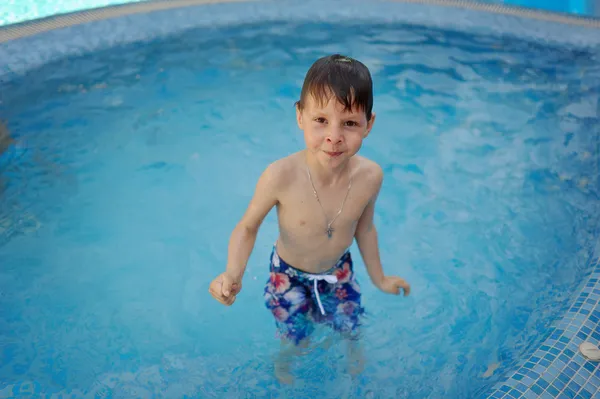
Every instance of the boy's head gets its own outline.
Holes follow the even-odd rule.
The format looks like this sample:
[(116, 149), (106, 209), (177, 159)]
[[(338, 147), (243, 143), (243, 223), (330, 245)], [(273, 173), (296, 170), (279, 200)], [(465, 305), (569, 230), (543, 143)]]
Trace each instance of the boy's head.
[(373, 86), (371, 76), (367, 66), (356, 60), (339, 54), (335, 54), (318, 59), (307, 72), (301, 93), (300, 100), (296, 103), (298, 124), (303, 131), (308, 149), (319, 156), (326, 164), (338, 163), (354, 155), (360, 149), (363, 139), (369, 134), (376, 115), (372, 112), (373, 102)]

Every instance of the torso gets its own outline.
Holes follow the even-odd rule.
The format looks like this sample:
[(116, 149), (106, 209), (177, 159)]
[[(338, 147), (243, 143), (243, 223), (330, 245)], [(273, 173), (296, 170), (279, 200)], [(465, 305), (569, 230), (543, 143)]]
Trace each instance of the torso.
[[(331, 269), (352, 243), (358, 222), (365, 208), (373, 196), (376, 188), (368, 177), (374, 163), (362, 157), (354, 156), (349, 163), (352, 179), (352, 185), (348, 193), (348, 177), (342, 179), (333, 187), (322, 187), (315, 184), (323, 209), (315, 197), (306, 169), (302, 153), (297, 153), (280, 161), (289, 163), (285, 168), (287, 185), (279, 195), (277, 210), (280, 234), (276, 246), (278, 255), (287, 263), (298, 269), (311, 273), (320, 273)], [(327, 225), (338, 212), (347, 192), (348, 194), (342, 211), (331, 226), (334, 230), (330, 239), (327, 234)], [(326, 219), (323, 208), (327, 215)]]

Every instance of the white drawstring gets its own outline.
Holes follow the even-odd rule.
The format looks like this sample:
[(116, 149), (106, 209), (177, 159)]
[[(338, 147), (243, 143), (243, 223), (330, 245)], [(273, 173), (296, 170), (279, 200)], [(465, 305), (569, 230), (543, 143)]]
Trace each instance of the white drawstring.
[(314, 290), (320, 310), (323, 316), (325, 313), (323, 306), (321, 302), (317, 284), (319, 280), (324, 280), (331, 284), (335, 284), (338, 280), (336, 276), (332, 275), (316, 275), (310, 274), (309, 273), (308, 278), (314, 282)]

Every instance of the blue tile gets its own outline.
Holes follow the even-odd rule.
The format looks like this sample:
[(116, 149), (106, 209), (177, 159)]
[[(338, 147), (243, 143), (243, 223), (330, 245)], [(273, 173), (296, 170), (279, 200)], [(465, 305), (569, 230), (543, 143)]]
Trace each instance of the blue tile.
[(535, 382), (533, 379), (527, 376), (525, 376), (522, 381), (523, 384), (529, 387), (530, 386)]
[(550, 349), (550, 353), (551, 353), (556, 356), (560, 354), (560, 350), (559, 350), (556, 348), (552, 348)]
[(511, 389), (512, 388), (506, 385), (504, 385), (500, 388), (500, 392), (501, 391), (505, 393), (510, 391)]
[(566, 388), (563, 390), (563, 394), (568, 398), (575, 398), (576, 394), (576, 393), (571, 390), (572, 389)]
[[(560, 360), (565, 363), (565, 364), (569, 362), (570, 358), (566, 355), (564, 353), (560, 355), (559, 360)], [(548, 359), (551, 360), (555, 360), (553, 359)]]
[(508, 386), (512, 389), (515, 385), (516, 387), (517, 382), (517, 380), (516, 382), (513, 378), (509, 379), (503, 384)]
[(580, 375), (581, 374), (577, 374), (573, 377), (573, 381), (580, 385), (585, 385), (586, 381), (587, 380)]
[(593, 375), (588, 379), (588, 383), (589, 383), (597, 389), (595, 390), (600, 390), (600, 380), (598, 376)]
[(546, 352), (550, 350), (550, 347), (546, 345), (542, 345), (539, 349), (542, 351)]
[(578, 312), (581, 314), (585, 315), (589, 315), (590, 313), (590, 311), (584, 308), (583, 308)]
[(593, 393), (599, 390), (600, 390), (600, 381), (598, 381), (598, 378), (594, 376), (590, 377), (590, 378), (585, 386), (586, 389)]
[(582, 366), (582, 364), (578, 364), (576, 361), (572, 361), (572, 362), (568, 364), (568, 368), (570, 368), (574, 370), (575, 372), (581, 368)]
[(563, 336), (563, 337), (560, 338), (559, 341), (560, 342), (567, 344), (569, 343), (569, 339), (568, 338)]
[(539, 364), (534, 367), (533, 371), (539, 374), (542, 374), (545, 370), (546, 368), (540, 364)]
[(525, 398), (528, 399), (537, 399), (538, 397), (538, 395), (534, 392), (532, 390), (528, 390), (524, 395)]
[(525, 363), (523, 367), (528, 369), (532, 369), (535, 365), (531, 362), (526, 362), (528, 363)]
[(540, 395), (543, 391), (543, 389), (538, 385), (536, 384), (531, 387), (532, 388), (530, 389), (538, 395)]
[(566, 346), (566, 344), (561, 342), (559, 342), (554, 346), (560, 350), (563, 350)]
[(534, 363), (538, 363), (540, 360), (540, 358), (536, 356), (532, 356), (530, 359), (531, 362)]
[(577, 337), (583, 340), (587, 339), (588, 335), (584, 333), (581, 331), (576, 334)]
[(553, 386), (549, 386), (547, 389), (547, 390), (552, 396), (557, 397), (559, 396), (560, 391)]
[(560, 371), (553, 365), (549, 368), (548, 368), (547, 372), (549, 375), (551, 379), (553, 379), (557, 377), (560, 373)]
[(600, 340), (600, 333), (599, 331), (595, 331), (592, 335), (593, 338), (599, 340)]
[(566, 384), (563, 382), (557, 379), (554, 382), (553, 380), (552, 386), (556, 388), (557, 390), (561, 391), (565, 388)]
[(570, 389), (571, 389), (575, 392), (578, 392), (581, 388), (581, 386), (577, 383), (578, 382), (572, 381), (568, 384), (567, 388)]
[(546, 369), (548, 367), (551, 365), (551, 362), (545, 359), (542, 359), (539, 364)]
[(528, 388), (527, 386), (521, 383), (520, 383), (514, 388), (518, 391), (522, 393), (526, 391)]
[(568, 384), (570, 380), (569, 376), (563, 373), (562, 373), (558, 376), (558, 380), (564, 383), (564, 384)]
[(549, 385), (549, 384), (545, 379), (541, 378), (542, 379), (538, 380), (537, 384), (541, 386), (541, 388), (546, 389)]
[(496, 391), (493, 395), (492, 397), (495, 399), (499, 399), (503, 397), (505, 394), (505, 393), (500, 391)]
[(575, 353), (570, 349), (565, 349), (564, 354), (570, 358), (572, 358), (573, 357)]
[(559, 369), (559, 370), (563, 370), (566, 366), (566, 363), (561, 360), (558, 360), (553, 363), (553, 367), (555, 367)]
[(556, 356), (549, 353), (545, 355), (544, 358), (550, 361), (554, 361), (556, 357)]
[(584, 368), (583, 368), (578, 371), (578, 375), (580, 375), (586, 380), (588, 379), (591, 374), (592, 373), (588, 370)]
[(517, 374), (519, 373), (515, 374), (512, 378), (518, 381), (521, 381), (522, 380), (524, 376), (521, 374)]
[(598, 322), (600, 319), (597, 317), (592, 315), (592, 316), (589, 317), (589, 321), (590, 320), (594, 323), (598, 323)]
[(539, 374), (533, 371), (529, 371), (527, 374), (527, 376), (533, 379), (533, 380), (537, 380), (540, 376)]
[(584, 363), (583, 367), (587, 370), (591, 372), (594, 372), (596, 365), (591, 363), (592, 362), (587, 362), (585, 363)]
[(583, 397), (581, 398), (587, 399), (591, 399), (593, 397), (591, 393), (585, 389), (581, 391), (580, 391), (579, 395)]
[(513, 390), (509, 392), (509, 396), (514, 399), (518, 399), (520, 397), (521, 393), (513, 389)]
[(570, 367), (566, 367), (562, 372), (562, 374), (567, 376), (569, 379), (575, 375), (575, 371)]

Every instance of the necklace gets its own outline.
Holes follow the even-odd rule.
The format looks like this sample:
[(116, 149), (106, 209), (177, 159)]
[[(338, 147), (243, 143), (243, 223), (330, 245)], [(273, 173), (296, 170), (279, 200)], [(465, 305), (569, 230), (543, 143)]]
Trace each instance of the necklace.
[[(327, 224), (326, 235), (327, 233), (328, 238), (331, 238), (334, 231), (335, 231), (332, 227), (332, 225), (337, 218), (341, 213), (342, 211), (352, 185), (352, 176), (349, 170), (349, 182), (348, 189), (345, 196), (343, 200), (340, 208), (334, 218), (329, 222)], [(313, 193), (323, 212), (327, 222), (327, 215), (322, 205), (315, 187), (312, 178), (308, 165), (307, 163), (306, 167), (309, 179), (311, 183), (313, 189)]]

